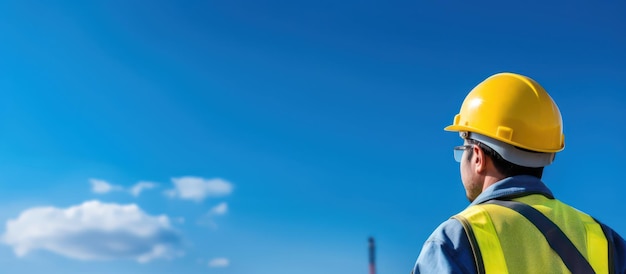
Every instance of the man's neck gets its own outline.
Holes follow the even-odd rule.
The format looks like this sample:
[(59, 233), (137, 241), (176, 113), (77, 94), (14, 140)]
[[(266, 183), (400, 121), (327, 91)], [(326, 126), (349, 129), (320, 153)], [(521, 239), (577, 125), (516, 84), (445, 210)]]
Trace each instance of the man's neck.
[(483, 191), (485, 190), (492, 185), (505, 178), (505, 177), (498, 173), (496, 174), (490, 174), (485, 176), (483, 182)]

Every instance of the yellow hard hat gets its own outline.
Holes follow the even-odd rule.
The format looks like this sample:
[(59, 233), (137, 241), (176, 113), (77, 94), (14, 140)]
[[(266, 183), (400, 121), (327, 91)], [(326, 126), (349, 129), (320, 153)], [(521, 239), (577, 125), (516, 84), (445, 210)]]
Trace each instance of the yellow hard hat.
[(564, 149), (564, 136), (562, 130), (562, 118), (557, 105), (543, 88), (537, 82), (530, 78), (522, 75), (511, 73), (499, 73), (488, 78), (476, 86), (466, 97), (460, 109), (460, 113), (455, 116), (453, 124), (443, 130), (476, 133), (486, 136), (510, 145), (537, 152), (554, 153)]

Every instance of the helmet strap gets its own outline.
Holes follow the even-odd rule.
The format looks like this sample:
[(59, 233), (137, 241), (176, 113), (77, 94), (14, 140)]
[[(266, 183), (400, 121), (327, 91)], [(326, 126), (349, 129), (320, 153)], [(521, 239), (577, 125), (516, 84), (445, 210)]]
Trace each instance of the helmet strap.
[(514, 146), (495, 139), (478, 133), (461, 131), (460, 134), (461, 138), (466, 139), (473, 139), (482, 143), (483, 143), (491, 148), (499, 154), (506, 160), (517, 165), (527, 167), (543, 167), (549, 165), (554, 161), (555, 153), (535, 152), (521, 149)]

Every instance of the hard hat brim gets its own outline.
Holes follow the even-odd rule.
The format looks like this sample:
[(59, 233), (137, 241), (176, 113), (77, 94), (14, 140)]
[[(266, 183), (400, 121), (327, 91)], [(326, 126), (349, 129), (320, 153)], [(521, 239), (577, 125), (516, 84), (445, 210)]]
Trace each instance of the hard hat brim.
[[(495, 136), (490, 137), (499, 141), (505, 142), (517, 147), (533, 151), (547, 153), (554, 153), (562, 151), (563, 147), (556, 149), (540, 149), (527, 147), (521, 144), (513, 142), (510, 140), (499, 138)], [(472, 132), (484, 135), (489, 136), (489, 132), (483, 132), (475, 128), (459, 125), (450, 125), (444, 128), (445, 131), (456, 132)]]

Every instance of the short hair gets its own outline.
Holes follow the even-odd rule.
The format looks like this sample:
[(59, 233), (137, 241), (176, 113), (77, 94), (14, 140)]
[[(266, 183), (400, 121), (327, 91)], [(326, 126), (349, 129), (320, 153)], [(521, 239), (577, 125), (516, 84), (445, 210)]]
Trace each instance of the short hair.
[[(520, 175), (528, 175), (536, 177), (540, 179), (542, 178), (544, 167), (527, 167), (518, 165), (510, 162), (506, 160), (497, 152), (488, 146), (481, 142), (473, 139), (466, 139), (469, 144), (474, 144), (480, 147), (483, 151), (492, 161), (497, 171), (502, 174), (506, 177), (510, 177)], [(468, 161), (473, 155), (473, 150), (469, 150), (468, 155)]]

